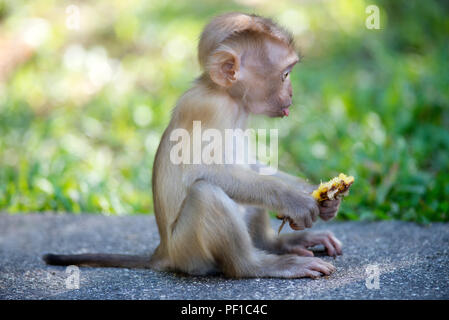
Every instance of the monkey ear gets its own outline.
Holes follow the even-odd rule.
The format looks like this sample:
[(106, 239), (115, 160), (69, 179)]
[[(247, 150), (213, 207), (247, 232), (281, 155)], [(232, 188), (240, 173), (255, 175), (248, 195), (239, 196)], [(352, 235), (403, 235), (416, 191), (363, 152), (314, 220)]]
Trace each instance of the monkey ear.
[(240, 66), (240, 60), (238, 56), (235, 52), (226, 50), (227, 51), (218, 51), (214, 53), (211, 57), (209, 61), (209, 74), (212, 81), (219, 85), (223, 87), (229, 87), (238, 79)]

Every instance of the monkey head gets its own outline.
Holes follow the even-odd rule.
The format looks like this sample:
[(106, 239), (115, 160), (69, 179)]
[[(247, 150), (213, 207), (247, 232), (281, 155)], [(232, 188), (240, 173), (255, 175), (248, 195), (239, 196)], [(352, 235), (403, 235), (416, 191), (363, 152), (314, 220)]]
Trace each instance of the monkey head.
[(249, 112), (256, 114), (262, 114), (272, 117), (288, 116), (290, 106), (292, 102), (292, 89), (290, 77), (290, 72), (299, 59), (294, 48), (293, 40), (290, 34), (268, 19), (257, 16), (236, 13), (222, 16), (212, 21), (204, 30), (199, 44), (199, 56), (200, 62), (213, 84), (225, 91), (237, 102)]

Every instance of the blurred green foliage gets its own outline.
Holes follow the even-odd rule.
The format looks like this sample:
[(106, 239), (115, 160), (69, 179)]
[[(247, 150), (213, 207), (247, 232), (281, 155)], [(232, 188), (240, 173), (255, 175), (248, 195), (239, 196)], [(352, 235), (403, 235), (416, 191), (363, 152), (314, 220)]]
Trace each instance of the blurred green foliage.
[[(148, 213), (152, 211), (151, 180), (152, 163), (159, 139), (177, 99), (199, 73), (195, 48), (202, 28), (213, 15), (228, 11), (242, 11), (270, 16), (292, 30), (304, 57), (293, 73), (294, 103), (289, 119), (270, 120), (254, 118), (253, 125), (280, 128), (280, 168), (315, 181), (326, 180), (341, 172), (354, 175), (356, 180), (340, 211), (340, 219), (399, 219), (423, 222), (449, 220), (449, 5), (443, 1), (394, 0), (362, 1), (278, 1), (250, 0), (228, 1), (135, 1), (48, 1), (0, 1), (0, 210), (11, 213), (45, 211), (117, 214)], [(365, 7), (375, 3), (380, 9), (380, 30), (367, 30)]]

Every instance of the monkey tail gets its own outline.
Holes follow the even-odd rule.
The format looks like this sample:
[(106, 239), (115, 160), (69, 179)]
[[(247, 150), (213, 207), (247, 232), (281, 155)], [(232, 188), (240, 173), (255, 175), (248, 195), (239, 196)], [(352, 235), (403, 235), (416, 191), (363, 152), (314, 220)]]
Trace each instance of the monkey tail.
[(71, 254), (67, 255), (51, 254), (45, 254), (42, 259), (49, 265), (67, 266), (72, 265), (94, 267), (126, 268), (135, 268), (146, 269), (152, 267), (152, 263), (149, 256), (143, 256), (120, 254)]

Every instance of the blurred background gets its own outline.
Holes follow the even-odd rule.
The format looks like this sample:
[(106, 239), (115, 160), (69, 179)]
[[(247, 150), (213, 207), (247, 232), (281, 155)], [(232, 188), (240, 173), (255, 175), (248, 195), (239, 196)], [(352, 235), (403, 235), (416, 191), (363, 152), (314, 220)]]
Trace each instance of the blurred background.
[[(289, 119), (252, 119), (253, 125), (280, 128), (280, 168), (318, 183), (343, 172), (355, 176), (356, 181), (340, 209), (339, 220), (399, 219), (428, 223), (432, 221), (449, 221), (449, 1), (396, 0), (272, 1), (267, 0), (203, 1), (181, 0), (134, 0), (0, 1), (0, 211), (9, 214), (42, 212), (99, 213), (110, 215), (152, 214), (151, 173), (155, 151), (176, 100), (200, 73), (196, 55), (196, 47), (201, 29), (212, 16), (229, 11), (240, 11), (272, 17), (292, 31), (304, 59), (293, 71), (294, 101)], [(372, 3), (380, 8), (380, 29), (367, 29), (365, 8)]]

